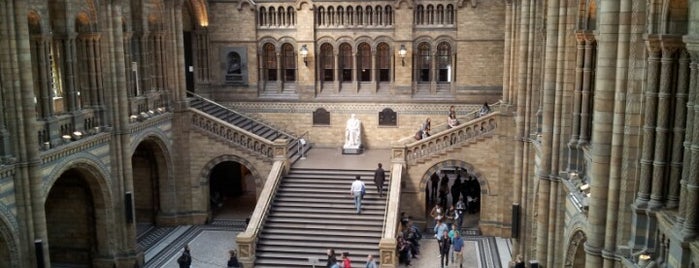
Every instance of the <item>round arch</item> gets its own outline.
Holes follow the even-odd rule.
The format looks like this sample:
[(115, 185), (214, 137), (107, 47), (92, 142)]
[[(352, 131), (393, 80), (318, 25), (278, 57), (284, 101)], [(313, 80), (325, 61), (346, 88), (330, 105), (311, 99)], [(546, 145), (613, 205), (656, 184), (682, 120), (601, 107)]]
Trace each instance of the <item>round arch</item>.
[(202, 169), (200, 173), (200, 184), (203, 185), (208, 184), (211, 172), (215, 166), (223, 162), (237, 162), (241, 164), (246, 166), (250, 171), (254, 179), (256, 186), (256, 191), (258, 194), (261, 190), (263, 183), (262, 177), (254, 165), (250, 162), (236, 155), (222, 155), (213, 159), (206, 163)]
[(587, 240), (584, 231), (580, 229), (575, 229), (569, 241), (568, 246), (565, 257), (564, 267), (570, 268), (579, 267), (584, 267), (585, 261), (585, 257), (584, 244)]
[[(86, 224), (92, 224), (94, 243), (95, 256), (108, 256), (112, 255), (110, 246), (113, 245), (115, 237), (109, 235), (110, 233), (109, 229), (110, 224), (116, 220), (115, 211), (112, 205), (114, 201), (110, 190), (111, 186), (108, 180), (109, 177), (105, 167), (95, 158), (88, 157), (86, 153), (82, 153), (77, 155), (79, 157), (70, 159), (68, 164), (63, 165), (53, 171), (48, 179), (44, 181), (41, 203), (45, 208), (53, 190), (59, 181), (64, 175), (69, 174), (78, 176), (83, 185), (78, 185), (78, 187), (84, 187), (88, 192), (92, 208), (92, 215), (88, 216), (91, 220)], [(51, 248), (52, 242), (49, 232), (48, 242), (49, 248)], [(47, 209), (47, 224), (50, 216)], [(74, 182), (69, 181), (67, 185), (73, 185)], [(70, 179), (74, 177), (68, 177), (65, 179)], [(95, 258), (91, 260), (94, 262)]]
[(471, 164), (461, 160), (453, 160), (446, 160), (439, 162), (435, 164), (431, 167), (427, 169), (420, 180), (419, 184), (418, 189), (423, 189), (428, 186), (427, 184), (430, 178), (431, 174), (436, 172), (445, 168), (449, 168), (458, 167), (464, 170), (468, 171), (469, 174), (473, 174), (476, 178), (481, 186), (481, 195), (488, 195), (490, 192), (488, 181), (483, 174)]
[[(161, 132), (149, 132), (143, 134), (136, 139), (138, 141), (131, 144), (130, 150), (132, 175), (134, 206), (137, 223), (144, 223), (153, 224), (158, 222), (158, 216), (163, 212), (171, 212), (175, 210), (174, 204), (165, 201), (168, 200), (174, 200), (175, 190), (170, 182), (174, 181), (174, 172), (169, 147)], [(134, 159), (141, 160), (136, 162)]]
[(19, 232), (18, 228), (18, 224), (14, 215), (8, 207), (4, 204), (0, 204), (0, 237), (1, 241), (5, 243), (5, 245), (8, 255), (10, 267), (20, 267), (19, 259), (20, 261), (19, 246), (19, 238), (17, 235)]

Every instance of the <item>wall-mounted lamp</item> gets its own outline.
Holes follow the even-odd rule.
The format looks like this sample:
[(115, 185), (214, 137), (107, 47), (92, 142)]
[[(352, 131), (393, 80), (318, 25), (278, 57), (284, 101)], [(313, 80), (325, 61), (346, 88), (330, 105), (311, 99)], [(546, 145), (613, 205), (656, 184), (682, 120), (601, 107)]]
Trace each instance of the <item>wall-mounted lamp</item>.
[(307, 67), (307, 60), (308, 52), (307, 45), (304, 44), (300, 49), (300, 54), (302, 57), (304, 61), (304, 63)]
[(406, 48), (402, 43), (398, 52), (402, 60), (402, 66), (406, 65), (404, 60), (406, 55), (407, 55), (407, 50)]

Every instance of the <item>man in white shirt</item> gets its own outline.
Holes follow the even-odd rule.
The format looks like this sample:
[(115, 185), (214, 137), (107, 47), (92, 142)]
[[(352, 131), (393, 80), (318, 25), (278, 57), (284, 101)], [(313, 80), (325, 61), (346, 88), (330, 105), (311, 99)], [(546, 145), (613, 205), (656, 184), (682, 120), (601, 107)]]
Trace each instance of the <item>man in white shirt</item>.
[(356, 175), (356, 180), (352, 183), (350, 191), (350, 194), (353, 195), (355, 203), (356, 211), (357, 215), (361, 213), (361, 203), (365, 186), (365, 184), (360, 180), (360, 176)]

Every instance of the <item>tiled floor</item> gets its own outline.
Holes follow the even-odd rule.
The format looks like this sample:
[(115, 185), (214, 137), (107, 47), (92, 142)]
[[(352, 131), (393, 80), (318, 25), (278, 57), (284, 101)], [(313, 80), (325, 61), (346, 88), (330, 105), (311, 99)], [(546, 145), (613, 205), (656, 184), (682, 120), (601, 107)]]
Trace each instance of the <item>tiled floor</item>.
[[(214, 211), (215, 219), (210, 225), (190, 226), (164, 229), (154, 233), (160, 236), (158, 242), (148, 243), (149, 247), (146, 251), (146, 267), (177, 267), (176, 259), (180, 255), (185, 244), (190, 246), (193, 259), (192, 267), (225, 267), (229, 250), (236, 248), (235, 239), (236, 235), (243, 230), (245, 218), (249, 217), (254, 207), (254, 197), (250, 195), (227, 200), (225, 205), (218, 211)], [(377, 163), (382, 162), (385, 168), (390, 166), (390, 150), (368, 150), (359, 155), (341, 155), (341, 148), (313, 148), (304, 159), (298, 161), (293, 167), (308, 168), (349, 169), (363, 169), (370, 170), (375, 169)], [(508, 240), (489, 237), (469, 236), (464, 236), (465, 242), (464, 267), (474, 268), (479, 267), (497, 268), (504, 267), (509, 259), (509, 244)], [(436, 240), (427, 238), (421, 242), (421, 254), (419, 258), (413, 260), (410, 267), (424, 268), (433, 267), (440, 267)], [(444, 267), (456, 267), (450, 261), (450, 266)], [(464, 223), (465, 227), (474, 223)], [(365, 258), (365, 256), (356, 256), (355, 258)]]

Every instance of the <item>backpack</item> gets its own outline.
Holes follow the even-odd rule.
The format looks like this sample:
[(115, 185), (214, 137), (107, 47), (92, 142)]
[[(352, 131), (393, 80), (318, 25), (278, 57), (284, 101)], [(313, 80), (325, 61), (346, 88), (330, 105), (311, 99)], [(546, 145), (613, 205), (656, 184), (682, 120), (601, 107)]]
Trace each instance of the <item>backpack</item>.
[(422, 130), (418, 130), (415, 135), (414, 138), (417, 140), (421, 140), (422, 138)]
[(363, 198), (366, 193), (366, 189), (365, 184), (362, 183), (361, 191), (361, 195)]

